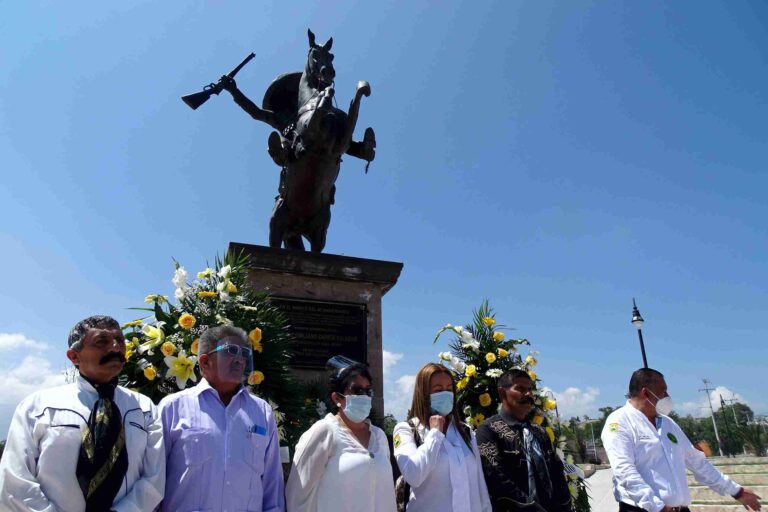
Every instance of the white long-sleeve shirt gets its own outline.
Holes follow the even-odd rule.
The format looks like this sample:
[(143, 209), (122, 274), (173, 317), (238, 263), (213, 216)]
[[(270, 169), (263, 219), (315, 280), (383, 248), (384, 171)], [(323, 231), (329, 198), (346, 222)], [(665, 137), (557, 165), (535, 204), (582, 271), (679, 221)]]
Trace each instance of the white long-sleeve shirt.
[(329, 413), (303, 434), (298, 442), (291, 471), (286, 488), (286, 507), (288, 512), (396, 512), (396, 507), (389, 448), (385, 432), (370, 424), (370, 440), (367, 448), (363, 446), (341, 420)]
[(692, 472), (697, 481), (724, 496), (733, 496), (740, 490), (740, 486), (721, 473), (706, 459), (705, 455), (694, 447), (679, 426), (669, 417), (659, 414), (656, 426), (639, 410), (628, 401), (626, 405), (608, 415), (601, 437), (613, 471), (614, 493), (616, 500), (639, 507), (651, 512), (659, 512), (663, 507), (690, 506), (691, 499), (686, 476), (686, 468)]
[(471, 451), (455, 426), (450, 424), (445, 435), (438, 429), (429, 429), (419, 423), (419, 419), (415, 418), (410, 421), (415, 424), (422, 443), (417, 448), (409, 422), (398, 423), (393, 431), (394, 439), (394, 452), (397, 463), (404, 478), (412, 488), (407, 507), (408, 512), (431, 512), (436, 511), (451, 512), (491, 512), (491, 505), (482, 469), (482, 465), (474, 433), (471, 433)]
[[(82, 436), (92, 409), (98, 397), (96, 390), (83, 377), (78, 377), (75, 383), (39, 391), (24, 399), (17, 408), (11, 422), (6, 445), (0, 464), (0, 506), (3, 511), (24, 512), (81, 512), (85, 510), (85, 501), (76, 477), (76, 469)], [(165, 456), (161, 427), (155, 406), (148, 397), (117, 386), (114, 399), (122, 414), (125, 431), (128, 468), (123, 483), (112, 505), (112, 509), (121, 512), (139, 512), (152, 511), (162, 501), (165, 481)]]

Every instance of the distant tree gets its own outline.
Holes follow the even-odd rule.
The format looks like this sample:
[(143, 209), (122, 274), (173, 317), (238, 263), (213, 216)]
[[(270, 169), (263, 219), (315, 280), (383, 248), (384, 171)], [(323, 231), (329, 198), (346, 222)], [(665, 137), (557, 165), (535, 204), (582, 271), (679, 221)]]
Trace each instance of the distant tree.
[(754, 455), (759, 456), (765, 456), (768, 446), (768, 435), (764, 432), (764, 427), (757, 422), (754, 422), (749, 424), (745, 424), (739, 427), (739, 434), (742, 440)]
[(3, 454), (6, 442), (7, 441), (4, 440), (0, 441), (0, 459), (2, 458), (2, 454)]
[(383, 419), (382, 424), (382, 428), (387, 435), (391, 437), (395, 426), (398, 422), (396, 418), (391, 414), (386, 414)]

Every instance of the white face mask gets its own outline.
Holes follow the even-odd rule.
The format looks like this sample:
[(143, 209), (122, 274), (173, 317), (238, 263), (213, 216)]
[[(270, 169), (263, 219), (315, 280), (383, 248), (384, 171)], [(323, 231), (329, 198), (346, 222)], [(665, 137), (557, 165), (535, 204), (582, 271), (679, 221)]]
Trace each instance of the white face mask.
[(674, 408), (674, 404), (672, 400), (669, 396), (659, 399), (652, 391), (648, 390), (649, 393), (654, 396), (657, 400), (655, 407), (657, 414), (664, 415), (668, 415), (672, 412)]

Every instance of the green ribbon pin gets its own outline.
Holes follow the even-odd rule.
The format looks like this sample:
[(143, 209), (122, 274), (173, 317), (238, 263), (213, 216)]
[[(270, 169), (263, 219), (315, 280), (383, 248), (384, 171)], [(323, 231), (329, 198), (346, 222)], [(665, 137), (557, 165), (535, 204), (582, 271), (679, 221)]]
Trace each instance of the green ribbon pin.
[(679, 443), (678, 442), (677, 438), (671, 433), (668, 433), (667, 436), (670, 441), (675, 444)]

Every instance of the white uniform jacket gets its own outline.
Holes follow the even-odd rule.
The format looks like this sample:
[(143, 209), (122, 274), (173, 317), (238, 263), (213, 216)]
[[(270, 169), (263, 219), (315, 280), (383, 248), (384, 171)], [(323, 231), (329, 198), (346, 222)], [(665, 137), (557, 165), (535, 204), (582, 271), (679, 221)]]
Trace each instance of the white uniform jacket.
[(404, 479), (412, 488), (407, 508), (409, 512), (431, 511), (456, 512), (491, 512), (491, 505), (483, 473), (481, 460), (474, 432), (471, 433), (471, 450), (467, 445), (455, 425), (451, 422), (445, 435), (439, 429), (430, 429), (420, 424), (417, 418), (409, 420), (416, 426), (421, 442), (420, 446), (416, 446), (411, 427), (408, 422), (398, 423), (394, 429), (394, 455)]
[(613, 471), (614, 493), (616, 500), (639, 507), (651, 512), (659, 512), (663, 507), (690, 506), (691, 499), (686, 476), (686, 468), (692, 472), (698, 482), (708, 486), (721, 495), (733, 496), (740, 490), (740, 486), (718, 471), (706, 458), (704, 454), (695, 448), (677, 424), (667, 416), (661, 415), (657, 416), (657, 425), (653, 425), (643, 413), (627, 401), (627, 404), (610, 414), (606, 421), (601, 437)]
[[(5, 449), (0, 466), (0, 506), (3, 511), (68, 512), (81, 512), (85, 510), (85, 501), (76, 477), (76, 469), (82, 436), (92, 409), (98, 397), (96, 390), (84, 379), (78, 376), (75, 383), (35, 392), (20, 403), (12, 419)], [(121, 487), (111, 508), (119, 512), (142, 512), (154, 510), (163, 498), (165, 479), (165, 454), (162, 437), (162, 430), (155, 406), (148, 397), (119, 386), (115, 390), (114, 399), (121, 412), (125, 431), (128, 468)]]

